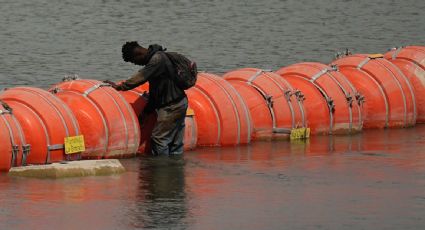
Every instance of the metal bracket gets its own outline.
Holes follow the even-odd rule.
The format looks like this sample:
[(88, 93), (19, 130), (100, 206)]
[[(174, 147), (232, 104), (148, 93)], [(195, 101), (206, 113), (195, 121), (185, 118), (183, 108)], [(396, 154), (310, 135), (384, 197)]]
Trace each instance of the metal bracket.
[(273, 108), (273, 96), (269, 95), (264, 95), (265, 101), (266, 99), (267, 105), (271, 108)]
[(82, 79), (76, 74), (72, 75), (65, 75), (62, 80), (64, 82), (76, 80)]
[(62, 91), (63, 90), (57, 87), (55, 88), (54, 88), (51, 90), (49, 91), (53, 94), (56, 94)]
[(285, 128), (273, 128), (272, 131), (274, 133), (289, 134), (291, 134), (291, 129)]
[(49, 151), (55, 150), (64, 149), (64, 144), (55, 144), (53, 145), (49, 145), (48, 148)]
[(0, 110), (0, 114), (12, 114), (13, 110), (7, 103), (2, 100), (0, 100), (0, 104), (2, 105), (5, 110)]
[(334, 100), (331, 98), (327, 98), (327, 103), (329, 108), (332, 114), (333, 113), (335, 112), (335, 107)]
[(291, 96), (294, 94), (289, 90), (285, 90), (284, 93), (284, 95), (287, 101), (290, 102), (291, 100)]
[(347, 47), (346, 50), (341, 52), (337, 52), (335, 55), (335, 59), (337, 59), (352, 55), (351, 49), (350, 51)]
[(331, 65), (330, 66), (332, 71), (339, 71), (339, 69), (338, 65), (334, 64), (333, 64)]
[(304, 95), (300, 90), (296, 90), (293, 94), (295, 95), (298, 101), (303, 102), (305, 100), (305, 96)]
[(356, 99), (359, 106), (362, 106), (363, 105), (365, 101), (365, 97), (359, 93), (357, 92), (355, 96)]
[(326, 68), (322, 70), (311, 77), (310, 82), (314, 82), (319, 78), (325, 74), (329, 71), (331, 70), (328, 68)]
[(23, 145), (22, 148), (23, 153), (22, 164), (24, 166), (26, 165), (27, 157), (30, 153), (31, 149), (31, 145)]
[(395, 60), (396, 59), (398, 55), (404, 47), (402, 46), (398, 47), (392, 48), (395, 49), (395, 50), (392, 56), (392, 60)]
[(360, 63), (359, 64), (357, 67), (357, 69), (360, 69), (370, 61), (372, 59), (370, 57), (366, 57), (368, 58), (364, 58), (366, 59), (364, 60)]
[(353, 98), (349, 93), (347, 96), (346, 94), (347, 105), (348, 103), (349, 107), (352, 107), (353, 99)]
[(12, 167), (13, 167), (17, 166), (17, 162), (16, 161), (19, 151), (19, 146), (17, 145), (13, 145), (12, 148)]
[(94, 91), (102, 87), (111, 86), (110, 84), (102, 82), (102, 83), (97, 84), (90, 88), (86, 90), (83, 94), (83, 96), (87, 96)]

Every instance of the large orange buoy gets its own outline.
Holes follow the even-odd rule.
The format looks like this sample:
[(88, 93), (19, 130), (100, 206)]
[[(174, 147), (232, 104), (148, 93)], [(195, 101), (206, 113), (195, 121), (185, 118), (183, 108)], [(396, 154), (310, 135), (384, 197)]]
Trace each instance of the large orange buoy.
[(136, 114), (131, 107), (121, 95), (109, 85), (96, 80), (91, 80), (72, 78), (68, 78), (63, 82), (56, 85), (49, 90), (65, 102), (74, 112), (83, 133), (86, 145), (86, 151), (83, 158), (117, 158), (133, 156), (135, 155), (139, 146), (140, 138), (140, 130)]
[(138, 118), (138, 120), (140, 127), (140, 140), (139, 147), (137, 153), (144, 153), (150, 151), (150, 140), (153, 128), (156, 122), (156, 114), (153, 112), (149, 114), (142, 114), (144, 109), (147, 105), (148, 101), (148, 93), (145, 91), (143, 91), (139, 88), (135, 88), (127, 91), (118, 91), (124, 98), (132, 107), (135, 113)]
[(79, 126), (75, 117), (70, 108), (60, 100), (48, 92), (41, 89), (28, 87), (18, 87), (6, 90), (0, 94), (0, 99), (7, 103), (14, 110), (14, 115), (21, 126), (25, 137), (26, 142), (30, 145), (31, 151), (27, 158), (27, 164), (41, 164), (55, 162), (66, 160), (80, 159), (80, 154), (65, 155), (64, 146), (64, 138), (69, 137), (76, 136), (80, 134)]
[(357, 132), (361, 130), (363, 125), (361, 103), (359, 94), (353, 85), (336, 69), (320, 63), (307, 62), (305, 63), (300, 63), (279, 69), (276, 73), (291, 83), (296, 88), (300, 90), (305, 96), (305, 100), (304, 104), (307, 110), (308, 124), (311, 128), (313, 133), (334, 133), (332, 134)]
[(399, 127), (407, 127), (415, 125), (417, 112), (414, 93), (411, 83), (403, 73), (393, 64), (382, 57), (382, 55), (375, 55), (358, 54), (339, 58), (332, 63), (337, 65), (340, 70), (353, 84), (357, 89), (365, 98), (365, 109), (364, 128), (370, 128)]
[(239, 93), (245, 100), (251, 114), (254, 130), (253, 139), (266, 139), (280, 136), (279, 133), (289, 133), (292, 128), (305, 127), (304, 110), (301, 98), (295, 96), (297, 95), (290, 84), (284, 79), (272, 72), (253, 68), (245, 68), (226, 73), (222, 76), (231, 84), (232, 84)]
[(402, 47), (391, 49), (384, 57), (391, 62), (397, 66), (405, 75), (410, 81), (412, 85), (415, 95), (417, 110), (417, 123), (425, 123), (425, 46), (408, 46), (406, 47)]
[(11, 167), (25, 165), (26, 163), (26, 159), (29, 153), (30, 148), (26, 143), (25, 137), (21, 127), (15, 116), (13, 115), (13, 111), (11, 107), (4, 102), (0, 101), (0, 166), (0, 171), (8, 171)]
[(234, 145), (249, 143), (251, 139), (252, 130), (251, 118), (248, 108), (241, 96), (232, 85), (219, 76), (207, 73), (199, 73), (197, 83), (194, 87), (190, 88), (187, 92), (189, 103), (189, 107), (193, 109), (196, 117), (198, 129), (198, 145), (205, 146)]

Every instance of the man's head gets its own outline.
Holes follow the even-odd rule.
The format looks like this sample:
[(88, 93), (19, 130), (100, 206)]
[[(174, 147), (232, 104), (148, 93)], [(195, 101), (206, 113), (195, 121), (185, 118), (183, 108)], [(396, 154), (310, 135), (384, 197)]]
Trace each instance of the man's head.
[(141, 46), (135, 41), (130, 41), (132, 42), (126, 42), (122, 47), (122, 56), (124, 61), (132, 63), (136, 65), (143, 65), (144, 61), (145, 58), (149, 50)]

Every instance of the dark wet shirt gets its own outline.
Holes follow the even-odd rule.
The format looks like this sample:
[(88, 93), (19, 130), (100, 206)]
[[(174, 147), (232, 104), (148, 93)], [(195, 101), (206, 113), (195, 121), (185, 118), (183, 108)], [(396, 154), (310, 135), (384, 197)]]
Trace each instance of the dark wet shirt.
[(125, 90), (129, 90), (134, 88), (147, 82), (149, 82), (149, 104), (154, 108), (159, 108), (176, 103), (182, 100), (186, 95), (184, 91), (178, 87), (172, 79), (173, 79), (172, 73), (168, 70), (166, 62), (169, 61), (164, 52), (160, 46), (154, 47), (150, 46), (149, 49), (150, 54), (150, 58), (147, 63), (143, 69), (139, 70), (139, 74), (136, 75), (122, 83), (121, 87)]

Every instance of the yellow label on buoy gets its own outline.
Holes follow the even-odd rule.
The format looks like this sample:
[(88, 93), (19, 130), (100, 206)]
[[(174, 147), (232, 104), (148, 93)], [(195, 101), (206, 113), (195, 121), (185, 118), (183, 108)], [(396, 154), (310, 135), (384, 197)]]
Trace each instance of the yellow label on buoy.
[(72, 154), (85, 151), (85, 147), (84, 136), (82, 135), (78, 135), (80, 136), (66, 137), (65, 140), (65, 154)]
[(310, 128), (296, 128), (291, 130), (290, 138), (291, 140), (300, 139), (306, 139), (310, 137)]
[(381, 58), (385, 57), (382, 55), (384, 54), (369, 54), (369, 56), (368, 57), (372, 59)]
[(186, 116), (194, 116), (195, 114), (193, 109), (188, 108), (186, 112)]

